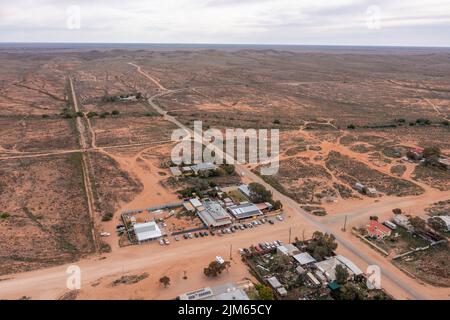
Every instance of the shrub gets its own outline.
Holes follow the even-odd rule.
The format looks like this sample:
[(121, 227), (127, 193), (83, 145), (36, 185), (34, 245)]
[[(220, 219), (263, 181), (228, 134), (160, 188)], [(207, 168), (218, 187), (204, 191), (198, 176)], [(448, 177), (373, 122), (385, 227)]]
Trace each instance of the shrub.
[(347, 127), (347, 129), (356, 129), (356, 126), (353, 124), (349, 124)]
[(111, 221), (113, 217), (113, 213), (112, 212), (108, 212), (106, 213), (102, 216), (102, 220), (103, 222), (110, 221)]

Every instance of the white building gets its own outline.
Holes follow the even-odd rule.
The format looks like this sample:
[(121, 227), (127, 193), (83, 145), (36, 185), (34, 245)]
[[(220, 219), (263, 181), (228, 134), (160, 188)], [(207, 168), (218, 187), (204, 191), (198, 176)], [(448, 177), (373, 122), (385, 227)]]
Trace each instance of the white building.
[(159, 229), (158, 225), (154, 222), (149, 222), (147, 223), (136, 223), (133, 227), (136, 237), (139, 243), (140, 243), (151, 240), (156, 239), (162, 236), (161, 230)]
[(246, 203), (244, 204), (243, 204), (231, 206), (227, 208), (234, 217), (239, 220), (261, 215), (263, 214), (261, 210), (259, 210), (257, 206), (255, 204), (251, 203)]

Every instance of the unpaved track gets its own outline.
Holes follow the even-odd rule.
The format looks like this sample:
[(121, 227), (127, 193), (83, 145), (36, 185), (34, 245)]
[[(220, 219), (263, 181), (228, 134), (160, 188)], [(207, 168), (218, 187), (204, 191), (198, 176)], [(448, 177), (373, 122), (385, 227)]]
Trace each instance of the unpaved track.
[[(99, 252), (99, 246), (97, 237), (97, 233), (95, 229), (96, 219), (94, 205), (94, 199), (90, 177), (89, 170), (90, 166), (87, 151), (88, 147), (85, 136), (86, 132), (85, 127), (80, 117), (76, 117), (76, 122), (80, 140), (80, 144), (83, 150), (82, 155), (82, 169), (85, 191), (88, 208), (92, 223), (91, 233), (95, 248), (95, 252)], [(72, 102), (75, 112), (79, 112), (80, 111), (72, 79), (69, 75), (70, 90), (72, 98)]]
[[(288, 212), (303, 216), (306, 221), (317, 229), (321, 231), (335, 234), (337, 240), (342, 248), (349, 252), (348, 257), (354, 261), (356, 257), (360, 261), (364, 261), (365, 265), (380, 265), (385, 281), (390, 282), (389, 287), (397, 287), (396, 289), (404, 292), (404, 297), (410, 297), (414, 299), (426, 299), (427, 297), (422, 294), (420, 289), (416, 289), (414, 285), (414, 280), (402, 278), (403, 275), (400, 270), (388, 267), (389, 263), (381, 257), (377, 258), (372, 257), (356, 246), (347, 238), (335, 233), (329, 226), (320, 222), (300, 207), (298, 203), (292, 199), (282, 194), (275, 189), (258, 176), (242, 165), (236, 164), (236, 169), (248, 179), (251, 181), (260, 183), (273, 193), (274, 198), (280, 200), (283, 204), (283, 209)], [(173, 116), (169, 115), (166, 111), (157, 105), (154, 101), (155, 98), (172, 93), (170, 90), (152, 97), (148, 101), (155, 109), (169, 121), (173, 123), (190, 134), (199, 141), (203, 141), (202, 137), (198, 136), (189, 128), (184, 125)], [(211, 145), (208, 145), (218, 154), (222, 155), (230, 164), (233, 158), (229, 155)], [(366, 248), (367, 251), (372, 249)]]
[[(318, 230), (335, 234), (339, 243), (338, 252), (348, 257), (362, 268), (374, 264), (379, 265), (382, 271), (382, 286), (397, 298), (402, 299), (449, 299), (448, 289), (437, 288), (424, 284), (419, 283), (404, 274), (387, 260), (352, 236), (339, 230), (342, 221), (324, 221), (307, 213), (292, 199), (287, 197), (275, 190), (243, 165), (236, 165), (237, 172), (244, 173), (244, 179), (261, 183), (274, 193), (274, 198), (279, 199), (283, 202), (285, 214), (290, 218), (281, 223), (277, 223), (273, 226), (268, 225), (227, 236), (211, 239), (207, 238), (176, 242), (168, 246), (160, 246), (156, 243), (140, 246), (134, 246), (120, 249), (105, 255), (106, 259), (100, 260), (94, 257), (80, 261), (76, 264), (82, 268), (82, 279), (83, 287), (93, 290), (88, 284), (100, 278), (127, 272), (146, 271), (157, 275), (167, 268), (188, 269), (190, 273), (202, 271), (189, 269), (189, 263), (179, 263), (190, 261), (194, 256), (196, 261), (208, 262), (218, 253), (227, 258), (230, 244), (235, 248), (243, 247), (263, 241), (278, 239), (286, 242), (289, 228), (292, 228), (293, 236), (300, 236), (304, 230), (309, 237), (313, 231)], [(66, 272), (67, 265), (48, 269), (44, 269), (8, 276), (9, 280), (0, 281), (0, 298), (16, 299), (26, 294), (35, 299), (54, 299), (67, 290), (65, 286), (67, 277)], [(166, 91), (156, 95), (149, 99), (149, 104), (169, 121), (189, 132), (193, 132), (157, 105), (153, 100), (158, 97), (187, 89), (173, 90), (168, 90), (161, 86), (160, 89)], [(357, 217), (379, 209), (376, 205), (368, 205), (362, 210), (347, 210), (343, 212), (353, 217)], [(390, 207), (400, 207), (414, 204), (415, 199), (408, 200), (397, 198), (388, 203)], [(200, 278), (203, 282), (189, 285), (189, 289), (204, 287), (206, 279)], [(153, 292), (148, 292), (148, 299), (158, 295)], [(174, 284), (171, 292), (178, 293)], [(146, 77), (157, 85), (152, 77)], [(442, 200), (449, 197), (442, 194)], [(128, 297), (124, 291), (122, 298)], [(139, 74), (144, 73), (139, 68)]]

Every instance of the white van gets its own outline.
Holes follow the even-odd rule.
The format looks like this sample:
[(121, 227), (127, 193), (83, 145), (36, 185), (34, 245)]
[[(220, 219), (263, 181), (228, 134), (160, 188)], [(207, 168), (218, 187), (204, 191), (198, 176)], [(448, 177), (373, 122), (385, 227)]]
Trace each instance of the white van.
[(393, 230), (395, 230), (397, 227), (397, 225), (389, 221), (384, 221), (383, 224), (389, 228)]

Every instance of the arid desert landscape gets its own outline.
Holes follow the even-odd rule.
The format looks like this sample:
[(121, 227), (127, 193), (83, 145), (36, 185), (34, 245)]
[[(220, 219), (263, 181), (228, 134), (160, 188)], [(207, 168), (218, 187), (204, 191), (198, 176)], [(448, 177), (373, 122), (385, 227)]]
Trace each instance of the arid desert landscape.
[[(450, 299), (450, 264), (449, 233), (428, 218), (450, 214), (450, 50), (407, 48), (331, 48), (295, 47), (282, 49), (260, 48), (204, 48), (198, 47), (149, 49), (103, 48), (26, 48), (2, 46), (0, 50), (0, 295), (0, 299), (172, 299), (186, 292), (227, 282), (249, 281), (256, 284), (262, 280), (249, 269), (238, 249), (278, 239), (288, 244), (311, 238), (316, 231), (334, 235), (337, 245), (336, 252), (350, 259), (364, 272), (369, 264), (381, 267), (382, 288), (393, 299)], [(238, 164), (216, 170), (214, 174), (174, 176), (171, 152), (175, 142), (171, 140), (172, 131), (182, 127), (193, 128), (194, 121), (201, 121), (206, 128), (280, 129), (280, 167), (276, 175), (262, 176), (260, 164)], [(195, 214), (186, 213), (181, 205), (169, 206), (203, 194), (215, 199), (219, 190), (238, 204), (246, 200), (234, 187), (253, 183), (264, 186), (283, 205), (276, 214), (266, 213), (275, 221), (232, 233), (188, 239), (182, 235), (204, 225)], [(130, 217), (141, 222), (160, 219), (168, 244), (155, 240), (140, 245), (128, 230)], [(374, 221), (392, 220), (396, 209), (412, 223), (415, 233), (392, 230), (387, 235), (368, 237), (365, 225)], [(217, 256), (226, 257), (231, 266), (218, 277), (206, 277), (202, 269)], [(82, 287), (71, 291), (66, 286), (66, 268), (74, 264), (82, 269)], [(424, 245), (433, 251), (405, 252)], [(300, 292), (293, 290), (287, 296), (298, 300)], [(170, 285), (161, 285), (164, 276), (170, 277)], [(123, 224), (127, 232), (118, 232), (117, 227)]]

